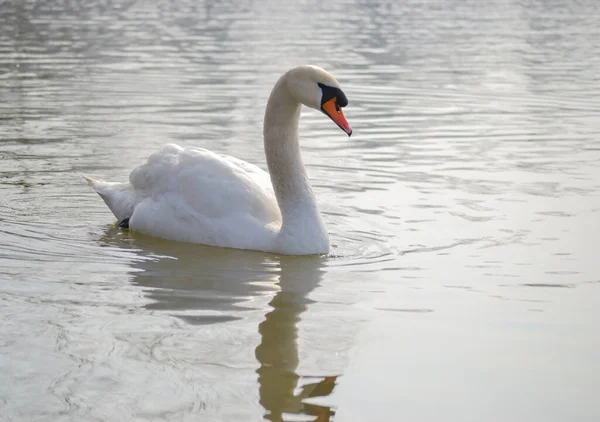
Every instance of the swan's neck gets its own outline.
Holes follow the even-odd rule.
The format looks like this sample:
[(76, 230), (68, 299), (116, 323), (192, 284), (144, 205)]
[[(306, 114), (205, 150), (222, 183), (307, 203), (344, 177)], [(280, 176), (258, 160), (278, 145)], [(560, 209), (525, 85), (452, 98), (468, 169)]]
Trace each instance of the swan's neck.
[(287, 243), (296, 243), (297, 247), (303, 249), (314, 249), (313, 253), (327, 253), (329, 249), (329, 240), (326, 228), (321, 218), (312, 189), (305, 170), (300, 151), (298, 136), (298, 126), (301, 108), (301, 104), (289, 94), (284, 82), (281, 78), (273, 89), (266, 108), (264, 124), (264, 142), (266, 158), (274, 190), (282, 216), (282, 225), (279, 237)]

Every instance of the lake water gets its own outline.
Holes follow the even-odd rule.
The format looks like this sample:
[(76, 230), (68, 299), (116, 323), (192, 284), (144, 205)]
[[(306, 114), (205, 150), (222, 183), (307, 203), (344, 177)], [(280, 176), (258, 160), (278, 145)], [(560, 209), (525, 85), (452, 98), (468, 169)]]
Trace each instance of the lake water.
[[(600, 318), (600, 3), (593, 1), (388, 1), (346, 0), (286, 2), (9, 0), (0, 4), (0, 418), (11, 421), (159, 421), (441, 421), (600, 421), (600, 338), (597, 331)], [(84, 174), (125, 182), (131, 169), (166, 142), (205, 147), (265, 166), (262, 144), (262, 117), (271, 86), (286, 68), (305, 63), (321, 65), (336, 75), (351, 103), (345, 113), (355, 132), (351, 139), (317, 111), (304, 109), (300, 128), (303, 156), (334, 245), (331, 256), (297, 258), (168, 242), (116, 230), (114, 217), (80, 176)]]

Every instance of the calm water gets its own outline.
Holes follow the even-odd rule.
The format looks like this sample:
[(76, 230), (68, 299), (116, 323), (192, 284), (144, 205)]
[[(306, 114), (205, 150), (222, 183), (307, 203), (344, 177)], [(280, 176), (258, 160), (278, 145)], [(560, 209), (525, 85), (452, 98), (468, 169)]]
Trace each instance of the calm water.
[[(600, 319), (600, 116), (600, 7), (597, 1), (389, 1), (345, 0), (289, 2), (8, 0), (0, 8), (0, 420), (29, 421), (97, 420), (274, 421), (599, 421), (600, 343), (597, 324)], [(356, 133), (350, 139), (318, 112), (305, 109), (300, 127), (304, 157), (335, 247), (331, 257), (295, 258), (166, 242), (119, 231), (103, 201), (81, 180), (81, 173), (125, 181), (130, 170), (166, 142), (205, 147), (265, 166), (262, 148), (262, 116), (269, 92), (278, 75), (290, 66), (315, 63), (335, 73), (351, 102), (345, 113)]]

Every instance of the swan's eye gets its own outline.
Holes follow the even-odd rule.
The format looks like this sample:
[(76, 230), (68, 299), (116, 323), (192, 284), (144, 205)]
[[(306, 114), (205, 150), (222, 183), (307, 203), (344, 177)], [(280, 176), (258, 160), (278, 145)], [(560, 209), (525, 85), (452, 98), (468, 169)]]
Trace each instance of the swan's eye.
[(334, 87), (329, 86), (321, 83), (317, 83), (322, 92), (321, 105), (322, 105), (331, 100), (331, 99), (335, 99), (336, 105), (340, 107), (344, 107), (348, 105), (348, 101), (345, 95), (340, 88)]

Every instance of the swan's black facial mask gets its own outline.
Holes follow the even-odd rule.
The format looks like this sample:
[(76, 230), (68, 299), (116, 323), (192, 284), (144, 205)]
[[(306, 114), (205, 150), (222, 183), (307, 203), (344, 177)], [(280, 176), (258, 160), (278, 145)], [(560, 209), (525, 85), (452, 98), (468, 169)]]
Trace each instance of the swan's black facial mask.
[(338, 88), (318, 83), (318, 86), (322, 89), (321, 111), (331, 118), (336, 124), (350, 136), (352, 134), (352, 130), (349, 124), (345, 118), (341, 108), (347, 106), (348, 101), (344, 93)]

